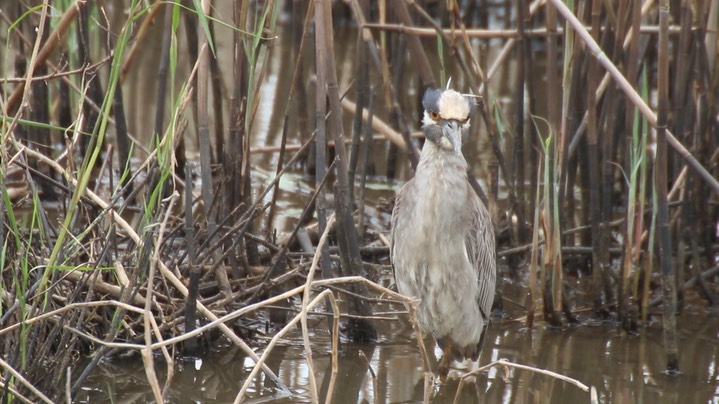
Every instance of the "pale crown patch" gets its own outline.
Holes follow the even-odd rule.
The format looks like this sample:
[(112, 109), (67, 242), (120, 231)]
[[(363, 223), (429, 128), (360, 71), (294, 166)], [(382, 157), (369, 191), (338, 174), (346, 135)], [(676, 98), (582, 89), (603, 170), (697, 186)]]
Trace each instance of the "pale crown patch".
[(453, 119), (462, 122), (468, 119), (470, 108), (469, 104), (466, 98), (458, 92), (454, 90), (447, 90), (442, 93), (438, 105), (439, 114), (442, 119), (448, 120)]

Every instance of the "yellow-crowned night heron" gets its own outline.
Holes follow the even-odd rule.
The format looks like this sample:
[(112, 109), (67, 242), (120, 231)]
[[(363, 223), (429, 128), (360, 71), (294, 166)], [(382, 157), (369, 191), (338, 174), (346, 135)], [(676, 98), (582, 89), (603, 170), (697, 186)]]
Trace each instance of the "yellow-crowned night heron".
[(461, 151), (463, 133), (469, 126), (470, 101), (455, 90), (430, 90), (426, 92), (423, 99), (424, 112), (423, 129), (426, 139), (414, 178), (407, 182), (398, 193), (393, 210), (390, 251), (398, 292), (419, 299), (417, 318), (421, 331), (432, 334), (443, 352), (438, 372), (442, 381), (446, 378), (451, 360), (478, 359), (495, 292), (496, 274), (495, 239), (490, 217), (486, 208), (469, 184), (467, 177), (467, 163)]

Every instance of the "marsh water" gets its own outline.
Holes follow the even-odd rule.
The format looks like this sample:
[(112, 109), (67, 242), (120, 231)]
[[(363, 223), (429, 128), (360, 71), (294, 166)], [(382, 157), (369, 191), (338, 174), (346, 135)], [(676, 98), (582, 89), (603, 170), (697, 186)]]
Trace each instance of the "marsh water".
[[(601, 403), (703, 403), (719, 401), (719, 342), (719, 317), (707, 314), (703, 307), (690, 306), (680, 315), (678, 324), (681, 374), (669, 376), (664, 373), (665, 359), (662, 347), (661, 323), (651, 322), (636, 335), (629, 335), (616, 324), (595, 321), (580, 314), (581, 324), (557, 330), (540, 323), (529, 332), (519, 317), (496, 320), (492, 323), (478, 366), (503, 358), (512, 362), (560, 373), (595, 388)], [(377, 322), (380, 339), (372, 345), (342, 344), (339, 354), (339, 366), (332, 403), (422, 402), (424, 398), (424, 370), (418, 345), (406, 320)], [(573, 385), (543, 374), (518, 369), (493, 368), (468, 380), (458, 394), (459, 376), (472, 368), (452, 370), (446, 385), (434, 384), (429, 397), (435, 402), (540, 403), (590, 403), (590, 395)], [(169, 402), (186, 403), (231, 403), (254, 365), (252, 361), (229, 347), (219, 347), (202, 358), (177, 362), (167, 396)], [(78, 402), (142, 403), (153, 400), (141, 358), (109, 360), (100, 366), (76, 397)], [(286, 343), (275, 348), (267, 363), (295, 395), (289, 398), (277, 392), (271, 382), (259, 376), (250, 392), (248, 402), (306, 402), (310, 400), (308, 370), (299, 329), (288, 335)], [(323, 403), (331, 375), (330, 339), (327, 332), (316, 331), (312, 336), (315, 373)], [(164, 380), (166, 369), (159, 365), (158, 380)], [(327, 329), (317, 325), (316, 330)]]
[[(524, 327), (526, 293), (524, 268), (505, 268), (504, 273), (521, 274), (507, 278), (503, 284), (505, 316), (492, 322), (478, 366), (501, 358), (568, 376), (596, 389), (600, 402), (633, 403), (698, 403), (719, 401), (719, 318), (707, 310), (703, 300), (690, 294), (678, 319), (679, 375), (666, 375), (659, 311), (634, 335), (627, 334), (615, 322), (594, 320), (587, 304), (574, 307), (580, 323), (555, 329), (538, 320), (531, 331)], [(399, 320), (377, 320), (378, 340), (375, 344), (359, 345), (343, 341), (339, 354), (339, 371), (332, 396), (335, 403), (376, 402), (417, 402), (425, 399), (423, 362), (406, 315), (399, 314)], [(436, 402), (575, 403), (590, 402), (590, 394), (573, 385), (550, 376), (523, 370), (494, 367), (466, 381), (458, 394), (459, 377), (467, 368), (453, 371), (447, 384), (433, 386), (429, 397)], [(203, 357), (177, 361), (167, 395), (169, 402), (223, 403), (232, 402), (253, 366), (253, 362), (221, 340)], [(278, 41), (267, 60), (267, 78), (261, 87), (261, 105), (253, 128), (252, 148), (279, 145), (282, 122), (281, 115), (287, 100), (290, 45), (288, 24), (281, 21), (278, 28)], [(140, 357), (105, 360), (92, 374), (76, 397), (77, 402), (141, 403), (154, 399)], [(250, 402), (309, 402), (310, 396), (307, 364), (298, 328), (285, 338), (268, 359), (269, 366), (294, 393), (290, 398), (275, 389), (271, 382), (259, 376), (248, 394)], [(144, 69), (135, 69), (125, 82), (126, 99), (141, 100), (131, 115), (130, 130), (140, 139), (154, 114), (153, 81), (159, 52), (145, 51), (138, 56)], [(376, 162), (376, 174), (369, 183), (367, 214), (375, 232), (388, 232), (387, 214), (371, 208), (389, 198), (410, 174), (408, 164), (403, 164), (397, 181), (382, 177), (385, 152), (379, 152)], [(274, 224), (281, 231), (286, 231), (306, 202), (310, 182), (298, 170), (280, 183), (283, 191), (278, 204), (280, 213)], [(322, 401), (327, 397), (331, 371), (330, 340), (321, 316), (311, 325), (315, 368)], [(344, 55), (337, 68), (345, 89), (352, 78), (356, 28), (336, 26), (338, 55)], [(484, 134), (476, 133), (477, 139), (468, 141), (465, 149), (477, 178), (486, 179), (486, 166), (492, 155)], [(277, 154), (253, 154), (256, 190), (262, 188), (274, 171)], [(225, 71), (231, 71), (230, 43), (217, 42), (220, 63)], [(405, 311), (403, 307), (374, 306), (375, 312)], [(157, 357), (160, 382), (164, 382), (166, 372), (161, 358)], [(391, 276), (386, 265), (381, 271), (382, 280), (389, 287)], [(253, 345), (261, 349), (269, 337), (260, 335)], [(225, 88), (231, 88), (231, 73), (223, 77)], [(455, 86), (463, 86), (461, 76), (453, 80)], [(222, 15), (223, 2), (218, 2), (218, 15)], [(494, 82), (507, 83), (500, 76)], [(571, 280), (581, 285), (585, 279)], [(216, 36), (222, 39), (222, 26)], [(289, 140), (299, 145), (299, 138)]]

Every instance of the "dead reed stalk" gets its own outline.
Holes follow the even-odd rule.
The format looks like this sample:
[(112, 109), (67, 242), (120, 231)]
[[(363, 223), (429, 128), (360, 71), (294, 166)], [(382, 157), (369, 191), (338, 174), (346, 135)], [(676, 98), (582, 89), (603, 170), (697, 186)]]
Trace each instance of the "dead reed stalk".
[(657, 222), (659, 262), (662, 276), (663, 316), (662, 318), (663, 326), (664, 347), (666, 356), (666, 371), (675, 375), (679, 370), (676, 334), (676, 285), (671, 253), (672, 251), (669, 224), (669, 217), (667, 203), (668, 172), (667, 161), (667, 153), (669, 93), (669, 44), (668, 29), (670, 5), (668, 0), (659, 0), (659, 18), (660, 30), (658, 44), (658, 107), (656, 123), (656, 151), (654, 172), (655, 180), (655, 190), (658, 208)]

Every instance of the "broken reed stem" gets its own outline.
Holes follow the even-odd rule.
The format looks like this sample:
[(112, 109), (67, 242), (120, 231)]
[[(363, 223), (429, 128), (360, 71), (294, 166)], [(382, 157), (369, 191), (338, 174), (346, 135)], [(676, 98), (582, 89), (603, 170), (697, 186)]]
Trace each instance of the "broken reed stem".
[(333, 314), (333, 323), (331, 332), (332, 334), (332, 346), (331, 359), (332, 357), (331, 375), (328, 389), (328, 393), (324, 400), (327, 402), (332, 402), (332, 396), (338, 373), (339, 361), (339, 356), (338, 352), (339, 348), (339, 321), (341, 313), (336, 302), (332, 304)]
[(548, 370), (520, 364), (514, 363), (504, 358), (502, 358), (464, 374), (460, 379), (460, 385), (458, 388), (458, 393), (461, 388), (462, 384), (467, 383), (468, 379), (477, 375), (493, 367), (501, 366), (530, 371), (552, 377), (576, 386), (586, 392), (590, 392), (590, 387), (577, 380), (561, 374)]
[(333, 225), (335, 220), (335, 214), (331, 215), (319, 241), (305, 282), (301, 308), (301, 313), (304, 313), (301, 318), (302, 333), (306, 357), (312, 402), (317, 404), (319, 401), (316, 379), (314, 373), (311, 345), (309, 339), (307, 320), (307, 309), (309, 302), (310, 289), (316, 268), (319, 262), (321, 247), (325, 245), (329, 232)]

